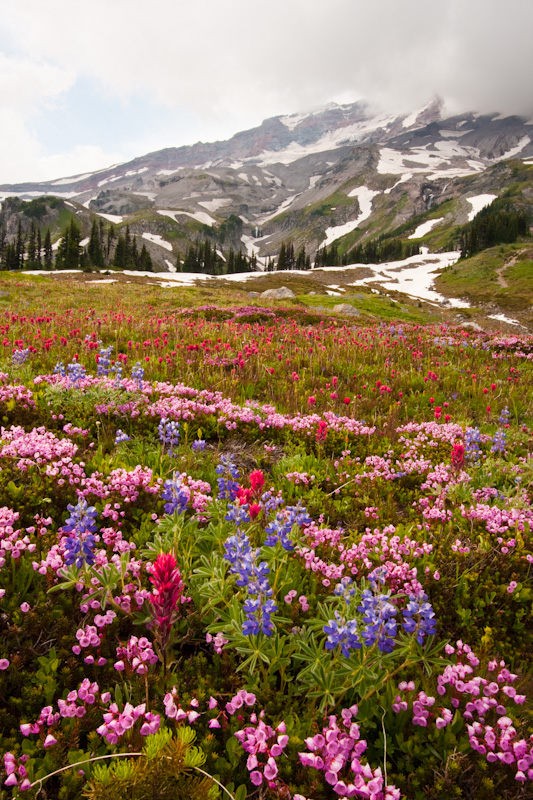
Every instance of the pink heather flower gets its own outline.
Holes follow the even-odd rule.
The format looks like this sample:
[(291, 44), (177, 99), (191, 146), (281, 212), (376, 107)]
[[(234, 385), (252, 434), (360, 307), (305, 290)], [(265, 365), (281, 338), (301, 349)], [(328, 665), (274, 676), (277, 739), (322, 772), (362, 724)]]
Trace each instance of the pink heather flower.
[(10, 663), (10, 662), (8, 659), (4, 658), (2, 659), (0, 659), (0, 670), (5, 670), (9, 667)]
[(28, 603), (27, 602), (23, 602), (20, 606), (20, 610), (24, 613), (27, 613), (30, 609), (30, 607)]
[(302, 595), (298, 599), (301, 605), (302, 611), (306, 611), (309, 609), (309, 605), (306, 596)]
[(308, 403), (310, 406), (314, 406), (316, 403), (316, 397), (314, 396), (309, 396), (308, 399)]
[(267, 763), (264, 769), (264, 777), (268, 780), (272, 780), (276, 777), (278, 773), (278, 769), (274, 759), (271, 755), (267, 761)]
[(262, 773), (256, 770), (254, 770), (254, 771), (250, 773), (250, 779), (253, 784), (257, 786), (261, 785), (263, 778)]
[(514, 592), (518, 585), (516, 581), (511, 581), (508, 587), (507, 588), (507, 592), (511, 594), (512, 593)]
[(57, 740), (55, 738), (52, 734), (48, 734), (44, 741), (44, 747), (49, 747), (54, 745), (57, 744)]

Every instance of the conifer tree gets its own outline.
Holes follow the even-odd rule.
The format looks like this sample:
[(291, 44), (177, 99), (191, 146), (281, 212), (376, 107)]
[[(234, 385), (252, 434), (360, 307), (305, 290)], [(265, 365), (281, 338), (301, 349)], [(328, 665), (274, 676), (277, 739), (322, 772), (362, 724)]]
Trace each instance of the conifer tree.
[(114, 241), (116, 237), (115, 233), (115, 229), (113, 223), (108, 227), (107, 234), (106, 246), (105, 253), (105, 257), (106, 263), (108, 266), (111, 262), (111, 253)]
[(16, 250), (16, 265), (15, 269), (22, 269), (24, 265), (25, 245), (24, 240), (22, 236), (21, 220), (19, 218), (17, 227)]
[(27, 256), (25, 266), (29, 269), (33, 269), (37, 267), (37, 232), (33, 221), (32, 219), (31, 225), (30, 232), (28, 240), (28, 245)]
[(42, 240), (40, 226), (37, 230), (37, 247), (36, 258), (38, 270), (42, 268)]
[(234, 274), (235, 272), (235, 254), (233, 248), (231, 247), (228, 255), (227, 266), (227, 274)]
[(56, 259), (56, 269), (80, 269), (80, 260), (82, 249), (80, 246), (81, 236), (81, 231), (74, 218), (72, 219), (59, 244)]
[(53, 267), (53, 253), (51, 241), (51, 237), (49, 228), (47, 228), (44, 241), (44, 260), (43, 265), (45, 270), (51, 270)]
[(282, 241), (278, 258), (277, 266), (277, 270), (283, 270), (287, 269), (288, 260), (287, 257), (287, 251), (286, 246), (284, 241)]
[(145, 244), (143, 243), (139, 258), (139, 269), (142, 271), (153, 271), (153, 266), (151, 257), (149, 253)]
[(87, 248), (87, 253), (90, 264), (94, 267), (100, 269), (105, 267), (105, 263), (104, 252), (102, 246), (101, 228), (96, 221), (93, 221), (91, 229), (90, 238)]
[(127, 268), (127, 247), (125, 237), (119, 234), (115, 251), (114, 255), (113, 264), (117, 269), (123, 270)]

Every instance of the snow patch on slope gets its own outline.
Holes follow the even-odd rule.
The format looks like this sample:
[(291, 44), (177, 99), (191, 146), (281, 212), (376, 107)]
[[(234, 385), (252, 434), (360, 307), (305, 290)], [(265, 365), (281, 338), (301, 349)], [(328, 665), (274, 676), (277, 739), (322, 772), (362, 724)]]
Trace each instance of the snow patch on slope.
[(310, 115), (303, 113), (296, 113), (291, 115), (280, 117), (280, 122), (291, 131), (295, 128), (305, 119)]
[(143, 238), (168, 250), (172, 252), (172, 245), (161, 237), (161, 236), (146, 232), (143, 232), (142, 237)]
[(372, 199), (381, 192), (369, 189), (365, 185), (354, 189), (348, 193), (348, 197), (357, 197), (361, 212), (357, 218), (341, 225), (330, 227), (326, 229), (326, 240), (321, 244), (327, 246), (337, 239), (349, 233), (359, 226), (363, 221), (369, 217), (372, 212)]
[[(415, 174), (423, 174), (433, 177), (462, 177), (484, 169), (483, 163), (472, 159), (479, 154), (475, 148), (460, 147), (456, 142), (437, 142), (439, 152), (430, 152), (424, 148), (414, 148), (407, 152), (401, 152), (388, 148), (381, 148), (380, 153), (380, 158), (377, 169), (379, 174), (397, 174), (402, 175), (408, 172)], [(467, 158), (468, 168), (449, 165), (448, 158), (458, 157)]]
[(456, 137), (458, 138), (463, 136), (468, 133), (472, 132), (472, 128), (471, 130), (454, 131), (448, 130), (439, 130), (440, 136), (444, 138)]
[(418, 226), (414, 232), (414, 233), (409, 236), (408, 239), (416, 239), (421, 238), (431, 231), (435, 226), (441, 222), (445, 218), (439, 218), (435, 219), (432, 219), (425, 222)]
[(95, 173), (85, 173), (87, 174), (78, 175), (73, 177), (60, 179), (55, 181), (50, 185), (54, 186), (58, 186), (71, 184), (79, 181), (84, 180), (92, 176)]
[(502, 155), (494, 159), (495, 162), (497, 162), (509, 159), (521, 152), (531, 141), (530, 136), (524, 136), (519, 142), (516, 146), (508, 151)]
[(123, 222), (123, 216), (119, 215), (106, 214), (104, 213), (99, 212), (95, 212), (98, 216), (102, 217), (111, 222), (115, 224), (117, 224)]
[(384, 128), (396, 119), (395, 115), (381, 114), (363, 121), (355, 123), (327, 132), (316, 141), (303, 146), (296, 142), (292, 142), (280, 151), (264, 151), (258, 156), (245, 159), (240, 162), (236, 162), (231, 165), (235, 168), (241, 167), (246, 163), (256, 163), (262, 166), (279, 163), (286, 165), (306, 156), (335, 149), (362, 139), (368, 133), (380, 128)]
[(189, 212), (182, 210), (157, 209), (157, 213), (163, 216), (167, 216), (176, 221), (176, 215), (183, 215), (188, 216), (204, 224), (211, 226), (216, 222), (210, 215), (205, 212)]
[(209, 201), (198, 201), (198, 205), (200, 205), (208, 211), (215, 212), (219, 209), (232, 203), (231, 198), (216, 198)]
[(484, 208), (492, 203), (497, 197), (497, 195), (489, 194), (483, 194), (472, 197), (466, 199), (471, 204), (472, 208), (468, 215), (468, 220), (470, 221)]
[(402, 125), (404, 128), (408, 128), (415, 124), (418, 117), (422, 112), (428, 108), (430, 104), (429, 103), (411, 113), (402, 121)]
[(291, 206), (293, 202), (301, 193), (293, 195), (285, 199), (276, 210), (266, 215), (256, 217), (255, 222), (260, 225), (264, 224), (264, 223), (280, 214)]
[[(470, 303), (454, 298), (446, 298), (438, 293), (433, 287), (434, 274), (446, 267), (456, 263), (460, 256), (459, 252), (452, 251), (445, 253), (428, 255), (427, 253), (416, 255), (400, 261), (379, 264), (349, 265), (353, 267), (364, 267), (371, 270), (374, 274), (356, 281), (350, 285), (356, 286), (377, 282), (388, 291), (398, 291), (413, 297), (435, 302), (441, 304), (448, 304), (456, 308), (468, 308)], [(336, 268), (328, 268), (328, 273)]]
[(402, 174), (400, 178), (393, 186), (389, 188), (384, 191), (384, 194), (390, 194), (393, 189), (394, 189), (401, 184), (408, 181), (412, 179), (413, 175), (410, 171), (406, 173)]

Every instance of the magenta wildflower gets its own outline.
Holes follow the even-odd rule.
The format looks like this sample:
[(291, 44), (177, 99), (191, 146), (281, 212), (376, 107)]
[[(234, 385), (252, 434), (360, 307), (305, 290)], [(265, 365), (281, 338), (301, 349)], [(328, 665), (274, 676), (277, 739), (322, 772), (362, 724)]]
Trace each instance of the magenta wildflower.
[(152, 613), (158, 629), (158, 638), (163, 651), (167, 647), (170, 637), (170, 632), (178, 614), (178, 609), (183, 593), (183, 584), (175, 556), (171, 553), (160, 553), (151, 569), (151, 576), (150, 580), (154, 587), (152, 594), (149, 598)]

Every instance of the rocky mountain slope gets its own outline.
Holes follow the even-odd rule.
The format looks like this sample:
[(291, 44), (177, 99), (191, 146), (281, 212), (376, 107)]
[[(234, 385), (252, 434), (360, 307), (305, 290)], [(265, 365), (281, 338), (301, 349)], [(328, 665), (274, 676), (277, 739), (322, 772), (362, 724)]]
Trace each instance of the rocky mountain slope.
[[(455, 229), (472, 218), (481, 208), (506, 193), (512, 195), (521, 208), (533, 209), (533, 121), (513, 116), (465, 114), (447, 118), (438, 100), (414, 113), (398, 117), (377, 113), (364, 103), (330, 105), (312, 113), (275, 117), (226, 141), (161, 150), (94, 173), (58, 179), (50, 182), (0, 186), (0, 200), (15, 195), (26, 200), (49, 194), (63, 199), (70, 214), (76, 214), (87, 236), (92, 219), (99, 216), (114, 222), (119, 229), (128, 225), (132, 235), (146, 243), (157, 269), (171, 270), (178, 254), (183, 258), (189, 243), (208, 237), (221, 253), (231, 247), (256, 254), (260, 264), (278, 255), (282, 241), (292, 241), (296, 249), (302, 246), (313, 256), (318, 247), (336, 242), (340, 252), (349, 252), (354, 245), (397, 231), (402, 238), (427, 245), (433, 251), (450, 249)], [(16, 229), (12, 218), (9, 231)]]

